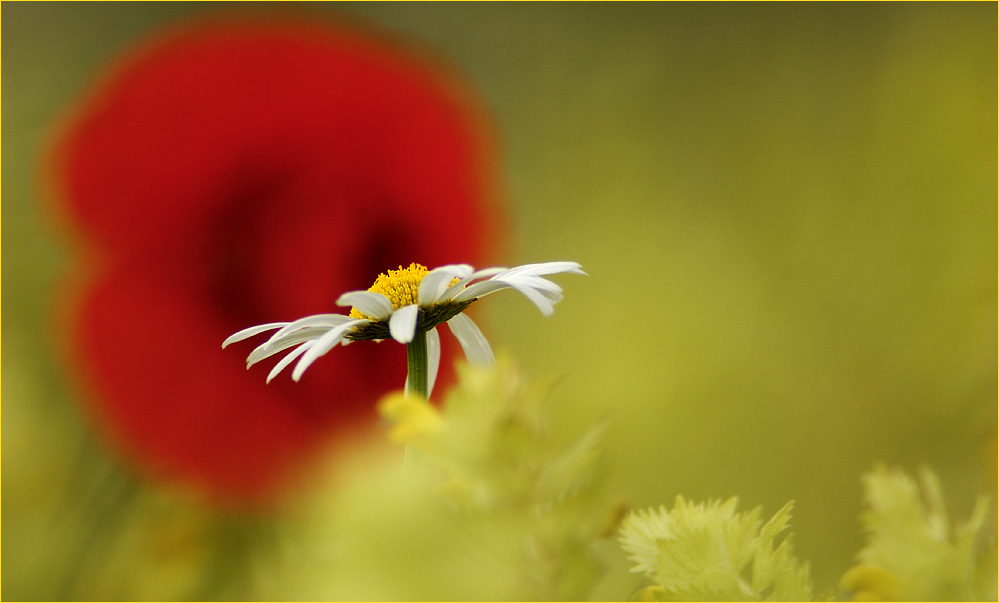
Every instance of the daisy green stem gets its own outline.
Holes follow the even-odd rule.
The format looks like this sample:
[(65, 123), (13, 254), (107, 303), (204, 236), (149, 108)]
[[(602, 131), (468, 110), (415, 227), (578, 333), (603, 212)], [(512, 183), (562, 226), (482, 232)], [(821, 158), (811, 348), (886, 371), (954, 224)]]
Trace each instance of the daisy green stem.
[(425, 400), (429, 400), (428, 383), (428, 358), (426, 332), (417, 327), (413, 340), (407, 344), (407, 393), (416, 395)]

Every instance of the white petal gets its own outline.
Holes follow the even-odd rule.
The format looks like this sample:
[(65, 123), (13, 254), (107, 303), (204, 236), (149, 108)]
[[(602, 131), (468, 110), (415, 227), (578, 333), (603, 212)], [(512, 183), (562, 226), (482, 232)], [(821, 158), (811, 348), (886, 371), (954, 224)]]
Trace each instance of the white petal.
[(428, 273), (427, 276), (436, 272), (445, 272), (449, 274), (454, 278), (462, 279), (468, 277), (473, 274), (474, 268), (468, 264), (450, 264), (435, 268)]
[(562, 273), (586, 274), (581, 270), (581, 266), (578, 262), (558, 261), (553, 262), (536, 263), (519, 266), (512, 269), (507, 273), (511, 274), (542, 275)]
[(490, 365), (495, 362), (494, 355), (488, 342), (473, 321), (464, 314), (460, 313), (450, 319), (447, 324), (463, 348), (465, 355), (470, 364), (479, 365)]
[(513, 286), (518, 285), (535, 289), (544, 294), (555, 302), (562, 298), (562, 288), (553, 282), (538, 276), (528, 275), (515, 275), (506, 277), (502, 279), (496, 278)]
[(349, 321), (354, 320), (348, 316), (340, 314), (319, 314), (305, 317), (287, 324), (287, 325), (272, 336), (272, 339), (278, 338), (292, 331), (306, 327), (335, 327)]
[(474, 267), (468, 264), (451, 264), (436, 268), (435, 270), (440, 269), (444, 270), (445, 269), (452, 273), (455, 277), (464, 278), (470, 275), (474, 272)]
[(446, 301), (455, 297), (465, 289), (472, 282), (483, 278), (490, 277), (500, 274), (508, 270), (507, 268), (497, 267), (479, 270), (463, 278), (452, 287), (446, 290), (442, 295), (439, 301)]
[(509, 271), (509, 269), (505, 267), (490, 267), (492, 268), (487, 268), (476, 271), (463, 280), (468, 282), (481, 279), (493, 277), (494, 276)]
[(243, 340), (258, 334), (269, 330), (278, 329), (288, 324), (287, 322), (280, 322), (278, 323), (268, 323), (247, 328), (237, 332), (227, 338), (222, 344), (222, 348), (226, 348), (229, 344)]
[(248, 368), (260, 361), (293, 346), (298, 345), (304, 342), (319, 339), (330, 329), (323, 327), (308, 327), (289, 333), (280, 336), (276, 334), (268, 340), (253, 350), (247, 358), (247, 368)]
[(297, 358), (314, 345), (315, 341), (307, 341), (299, 346), (280, 360), (271, 370), (266, 379), (266, 383), (268, 383)]
[(389, 320), (389, 331), (393, 338), (400, 343), (408, 344), (414, 339), (415, 332), (419, 311), (419, 305), (411, 304), (394, 311)]
[(554, 307), (553, 302), (558, 300), (551, 300), (541, 292), (533, 288), (521, 284), (515, 280), (515, 281), (508, 284), (526, 297), (536, 305), (543, 315), (547, 317), (552, 315), (554, 311)]
[(467, 282), (490, 278), (496, 275), (509, 271), (511, 269), (504, 267), (491, 267), (478, 270), (462, 280)]
[(448, 284), (454, 277), (446, 272), (436, 270), (427, 274), (420, 282), (417, 298), (418, 304), (425, 307), (437, 301), (440, 296), (446, 289)]
[(419, 304), (425, 307), (433, 303), (438, 301), (441, 296), (447, 289), (449, 284), (455, 277), (451, 272), (441, 269), (436, 269), (427, 274), (420, 282), (417, 299)]
[(500, 290), (511, 287), (508, 283), (497, 280), (489, 280), (470, 285), (453, 297), (454, 302), (468, 301), (473, 299), (480, 298)]
[(584, 274), (577, 262), (550, 262), (546, 263), (527, 264), (497, 273), (489, 280), (472, 284), (453, 296), (454, 301), (460, 302), (482, 297), (509, 287), (517, 290), (535, 304), (544, 316), (550, 316), (554, 310), (554, 304), (562, 300), (562, 290), (559, 285), (540, 276), (557, 273), (571, 273)]
[(353, 291), (342, 294), (335, 303), (340, 306), (351, 306), (357, 309), (365, 315), (377, 320), (383, 320), (389, 317), (392, 313), (393, 309), (392, 302), (385, 296), (379, 293), (368, 291)]
[(427, 344), (428, 364), (427, 368), (428, 372), (427, 379), (427, 397), (429, 398), (432, 393), (438, 372), (440, 361), (441, 350), (440, 345), (440, 337), (436, 328), (429, 330), (426, 334)]
[(418, 304), (425, 307), (438, 301), (448, 289), (450, 282), (456, 278), (460, 279), (468, 276), (473, 273), (473, 268), (466, 264), (454, 264), (436, 268), (424, 276), (420, 283), (418, 294)]
[(301, 358), (293, 371), (292, 378), (295, 381), (299, 381), (303, 373), (314, 361), (337, 345), (344, 334), (356, 325), (371, 322), (366, 320), (355, 320), (329, 330), (328, 332), (318, 339), (315, 342)]

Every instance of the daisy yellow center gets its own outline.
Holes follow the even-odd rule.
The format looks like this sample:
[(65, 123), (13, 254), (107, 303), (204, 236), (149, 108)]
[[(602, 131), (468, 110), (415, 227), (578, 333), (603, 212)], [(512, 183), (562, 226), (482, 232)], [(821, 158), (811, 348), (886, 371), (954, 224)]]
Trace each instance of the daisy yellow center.
[[(416, 263), (412, 263), (404, 269), (401, 265), (398, 270), (389, 270), (385, 273), (380, 274), (368, 291), (380, 293), (390, 300), (395, 310), (404, 306), (418, 303), (418, 295), (420, 283), (428, 272), (427, 267)], [(355, 308), (351, 308), (350, 317), (358, 319), (369, 319), (365, 315)]]

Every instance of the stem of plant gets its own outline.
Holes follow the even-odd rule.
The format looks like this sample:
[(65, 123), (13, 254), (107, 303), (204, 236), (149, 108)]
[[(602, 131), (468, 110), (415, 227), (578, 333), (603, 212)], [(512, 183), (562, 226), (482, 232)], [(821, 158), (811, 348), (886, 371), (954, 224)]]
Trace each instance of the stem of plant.
[(407, 346), (407, 393), (418, 396), (425, 401), (429, 399), (428, 382), (428, 360), (426, 332), (417, 327), (414, 338)]
[[(428, 359), (426, 333), (418, 325), (413, 340), (407, 346), (407, 371), (406, 394), (417, 396), (425, 402), (429, 400), (428, 381)], [(405, 450), (403, 464), (404, 471), (411, 462), (411, 457), (413, 453), (407, 444)]]

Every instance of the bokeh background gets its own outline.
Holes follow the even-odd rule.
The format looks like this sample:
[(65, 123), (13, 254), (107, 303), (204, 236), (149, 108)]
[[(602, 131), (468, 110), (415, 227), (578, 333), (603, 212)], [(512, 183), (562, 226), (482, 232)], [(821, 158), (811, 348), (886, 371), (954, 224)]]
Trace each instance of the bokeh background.
[[(2, 12), (3, 104), (3, 427), (4, 599), (59, 598), (56, 576), (84, 572), (66, 551), (78, 546), (119, 562), (136, 598), (169, 598), (198, 559), (197, 539), (223, 543), (229, 571), (243, 562), (254, 577), (231, 591), (194, 590), (212, 597), (282, 596), (282, 578), (263, 558), (243, 559), (261, 532), (280, 531), (281, 519), (258, 521), (213, 512), (168, 491), (150, 495), (123, 511), (104, 501), (128, 471), (94, 439), (58, 358), (59, 338), (51, 312), (74, 251), (45, 209), (50, 186), (43, 179), (45, 157), (67, 114), (111, 62), (164, 27), (206, 14), (291, 14), (317, 20), (349, 18), (430, 49), (458, 70), (484, 98), (499, 139), (500, 186), (509, 206), (507, 264), (566, 259), (580, 261), (590, 276), (561, 278), (567, 297), (549, 320), (516, 295), (497, 296), (476, 315), (495, 348), (508, 350), (532, 376), (561, 378), (553, 394), (558, 437), (566, 441), (607, 417), (614, 490), (635, 507), (737, 495), (746, 509), (761, 504), (767, 517), (793, 498), (796, 551), (811, 563), (818, 588), (832, 588), (861, 546), (859, 475), (878, 460), (910, 469), (926, 464), (940, 473), (953, 517), (967, 517), (978, 493), (992, 496), (988, 533), (995, 534), (997, 397), (996, 8), (994, 3), (724, 4), (346, 3), (285, 6), (196, 3), (11, 3)], [(110, 543), (95, 534), (126, 523), (133, 532), (160, 528), (157, 543), (177, 565), (167, 567), (148, 554), (122, 557), (122, 539)], [(631, 593), (611, 578), (595, 596), (614, 599)]]

